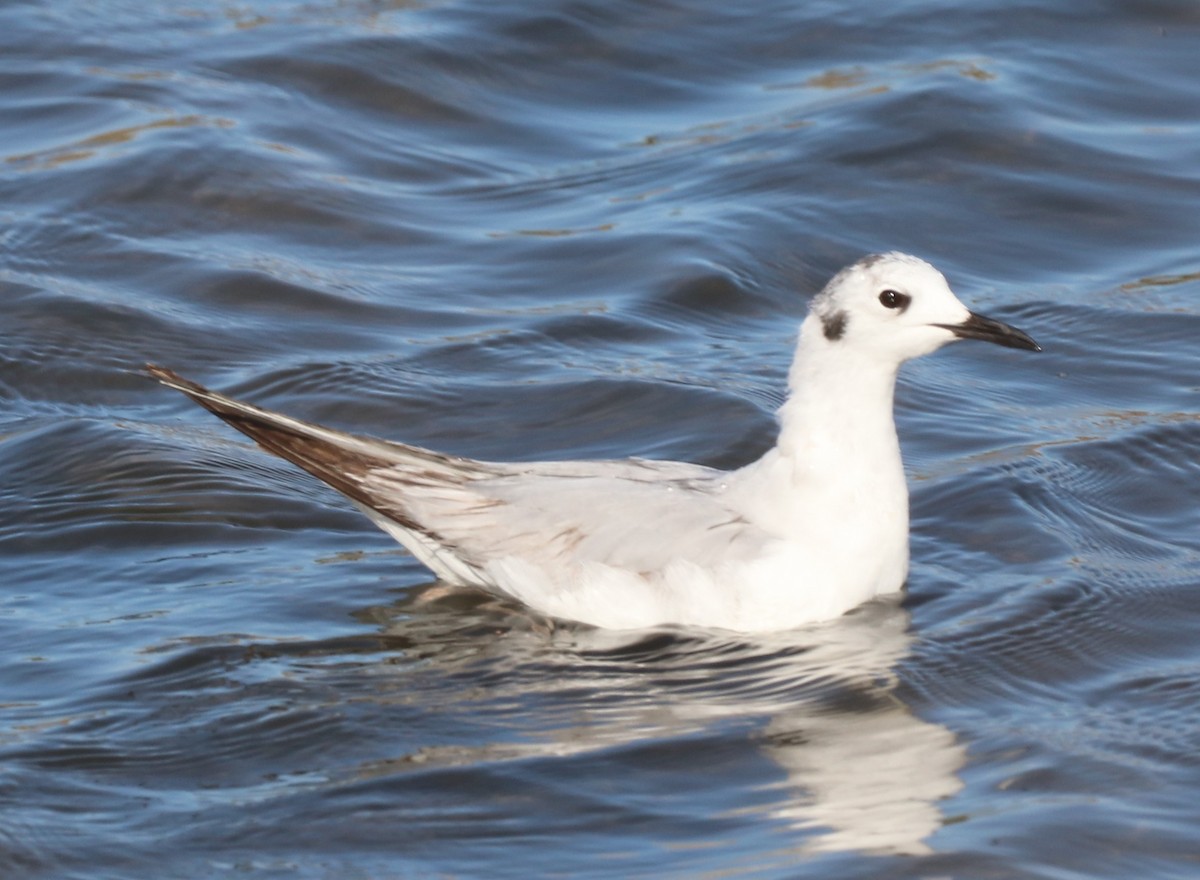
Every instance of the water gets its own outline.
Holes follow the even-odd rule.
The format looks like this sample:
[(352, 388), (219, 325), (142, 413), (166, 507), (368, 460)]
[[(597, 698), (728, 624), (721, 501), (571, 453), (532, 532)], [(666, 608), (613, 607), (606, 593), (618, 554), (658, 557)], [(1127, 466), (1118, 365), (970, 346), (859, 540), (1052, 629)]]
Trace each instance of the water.
[[(1196, 123), (1200, 12), (1189, 2), (782, 4), (540, 2), (88, 4), (71, 1), (0, 9), (0, 391), (0, 804), (0, 875), (18, 877), (881, 877), (1200, 877), (1200, 461), (1200, 257), (1200, 124)], [(831, 272), (862, 253), (895, 247), (932, 259), (971, 306), (1027, 329), (1047, 350), (1036, 356), (965, 343), (905, 368), (897, 414), (913, 489), (913, 566), (907, 595), (822, 626), (760, 639), (677, 631), (609, 635), (541, 619), (504, 602), (439, 590), (412, 559), (324, 487), (247, 446), (210, 416), (134, 372), (146, 359), (303, 418), (487, 458), (648, 455), (738, 465), (769, 445), (794, 331), (810, 296)]]

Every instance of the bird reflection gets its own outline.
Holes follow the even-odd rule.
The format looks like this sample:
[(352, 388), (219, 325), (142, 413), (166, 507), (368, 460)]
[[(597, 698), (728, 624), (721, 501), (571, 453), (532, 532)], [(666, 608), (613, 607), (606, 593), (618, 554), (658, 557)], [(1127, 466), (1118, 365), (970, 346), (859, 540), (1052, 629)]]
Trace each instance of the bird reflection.
[[(931, 852), (927, 839), (945, 823), (940, 803), (962, 788), (956, 773), (965, 762), (965, 750), (948, 729), (917, 717), (898, 694), (897, 666), (910, 652), (909, 616), (895, 597), (875, 601), (839, 619), (793, 632), (753, 638), (688, 630), (624, 633), (557, 624), (477, 595), (431, 590), (418, 600), (366, 610), (361, 616), (381, 626), (391, 645), (404, 644), (420, 654), (423, 674), (451, 675), (457, 688), (474, 676), (486, 676), (486, 700), (494, 704), (537, 696), (538, 712), (527, 712), (525, 734), (514, 742), (509, 728), (504, 742), (422, 748), (356, 767), (354, 778), (379, 778), (420, 766), (462, 766), (535, 757), (577, 757), (652, 740), (691, 737), (681, 748), (697, 748), (694, 735), (734, 723), (740, 737), (779, 768), (758, 809), (798, 832), (797, 853), (855, 851), (882, 854), (921, 854)], [(396, 699), (412, 700), (402, 678), (395, 686)], [(377, 698), (388, 699), (386, 686)]]

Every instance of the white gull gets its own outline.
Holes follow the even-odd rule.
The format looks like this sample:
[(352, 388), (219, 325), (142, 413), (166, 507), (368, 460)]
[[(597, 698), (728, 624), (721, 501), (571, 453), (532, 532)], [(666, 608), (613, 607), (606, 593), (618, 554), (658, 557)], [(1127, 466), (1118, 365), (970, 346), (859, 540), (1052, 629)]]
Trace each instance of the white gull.
[(156, 379), (184, 393), (274, 454), (284, 457), (343, 493), (444, 582), (499, 591), (551, 616), (620, 629), (676, 624), (749, 631), (779, 630), (835, 617), (873, 597), (902, 589), (908, 570), (908, 493), (893, 416), (894, 387), (900, 364), (960, 338), (982, 339), (1012, 348), (1041, 350), (1025, 332), (971, 312), (956, 298), (941, 273), (918, 257), (892, 253), (865, 257), (838, 273), (814, 300), (800, 332), (776, 444), (757, 461), (730, 472), (687, 463), (645, 460), (488, 463), (322, 427), (229, 398), (155, 365), (146, 367)]

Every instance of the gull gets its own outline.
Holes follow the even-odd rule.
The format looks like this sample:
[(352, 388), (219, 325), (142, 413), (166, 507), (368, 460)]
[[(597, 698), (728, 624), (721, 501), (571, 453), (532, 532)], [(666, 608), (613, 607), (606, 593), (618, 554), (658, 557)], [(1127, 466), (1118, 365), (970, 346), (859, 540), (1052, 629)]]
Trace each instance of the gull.
[(960, 339), (979, 339), (1015, 349), (1041, 350), (1030, 336), (1004, 323), (969, 311), (957, 298), (940, 272), (920, 258), (894, 252), (866, 256), (836, 274), (813, 300), (800, 329), (775, 445), (753, 463), (730, 472), (689, 463), (643, 459), (515, 462), (486, 462), (324, 427), (230, 398), (156, 365), (146, 365), (150, 375), (207, 409), (266, 449), (294, 463), (342, 493), (446, 584), (480, 588), (507, 595), (544, 614), (601, 628), (632, 629), (671, 625), (753, 632), (782, 630), (837, 617), (873, 597), (902, 590), (910, 563), (908, 493), (893, 412), (894, 391), (900, 364)]

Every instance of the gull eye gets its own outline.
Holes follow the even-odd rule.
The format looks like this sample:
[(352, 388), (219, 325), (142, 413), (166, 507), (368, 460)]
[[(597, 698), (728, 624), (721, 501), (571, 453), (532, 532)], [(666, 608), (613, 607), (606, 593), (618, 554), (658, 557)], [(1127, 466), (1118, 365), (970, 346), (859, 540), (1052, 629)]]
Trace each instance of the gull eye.
[(902, 311), (908, 306), (911, 301), (910, 296), (891, 289), (887, 289), (880, 293), (879, 298), (880, 303), (885, 307), (889, 309), (898, 309)]

